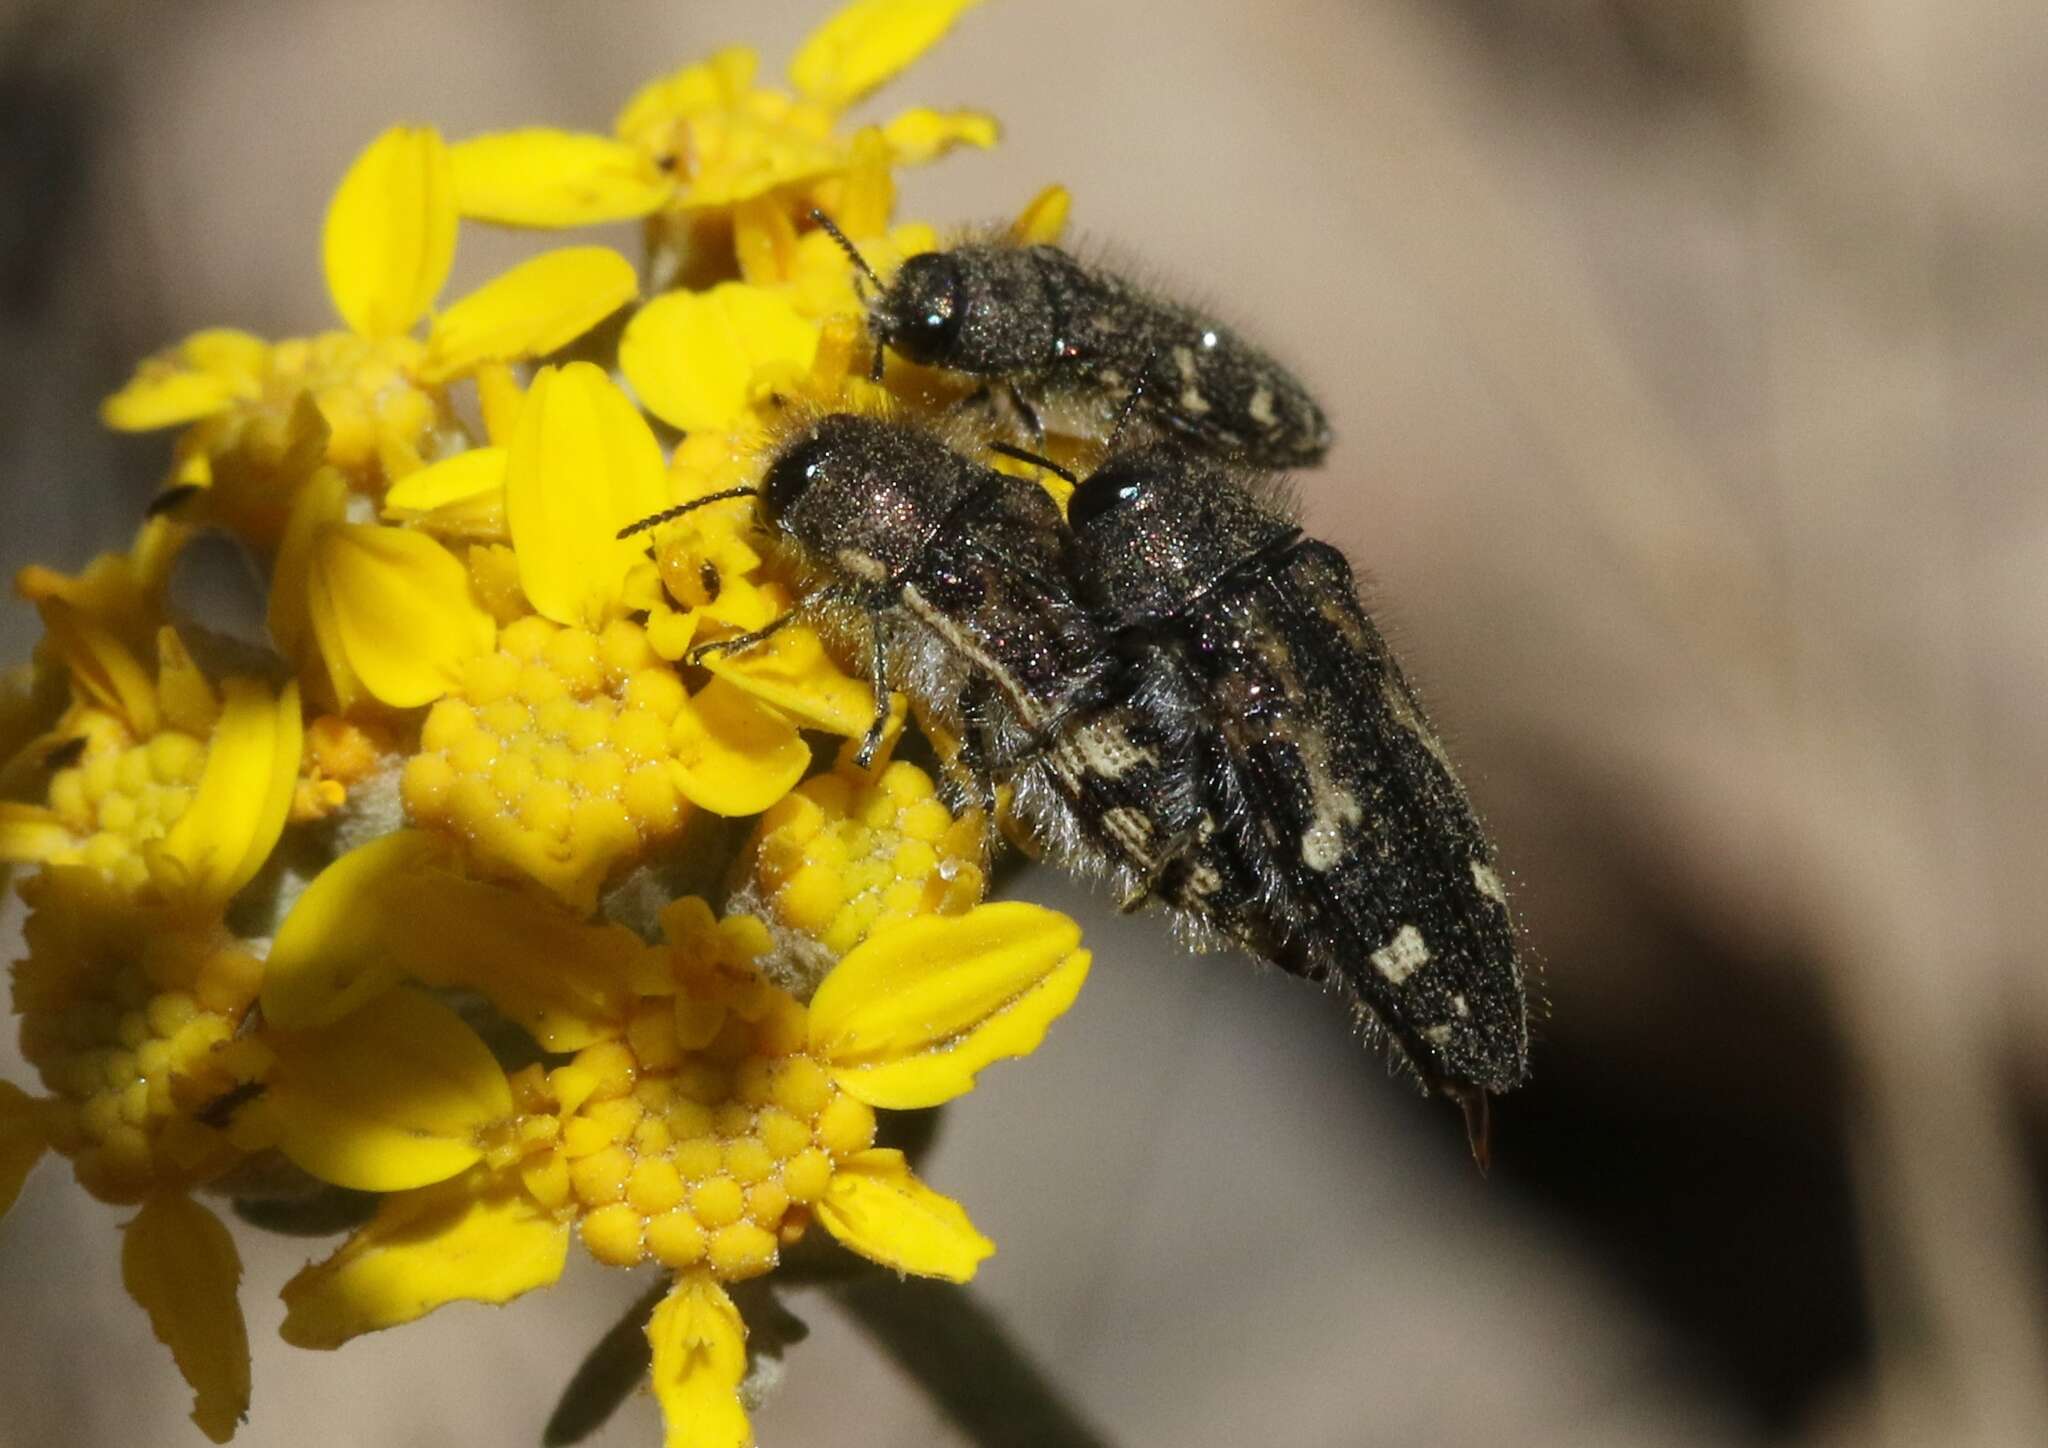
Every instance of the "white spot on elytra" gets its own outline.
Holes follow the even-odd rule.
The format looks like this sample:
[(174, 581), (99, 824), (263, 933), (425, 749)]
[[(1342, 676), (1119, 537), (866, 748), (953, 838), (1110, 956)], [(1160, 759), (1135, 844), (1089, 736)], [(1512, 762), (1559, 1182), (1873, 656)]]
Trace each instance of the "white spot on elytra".
[(1385, 947), (1371, 954), (1370, 959), (1376, 970), (1389, 985), (1398, 986), (1430, 961), (1432, 956), (1420, 931), (1414, 925), (1403, 925)]
[(1152, 836), (1154, 824), (1145, 814), (1134, 808), (1119, 806), (1105, 810), (1101, 818), (1104, 829), (1134, 850), (1141, 849)]
[(1454, 1015), (1460, 1018), (1468, 1018), (1471, 1014), (1469, 1004), (1466, 997), (1462, 993), (1451, 996), (1451, 1004)]
[(1419, 1033), (1423, 1039), (1440, 1049), (1448, 1047), (1453, 1035), (1452, 1028), (1445, 1023), (1422, 1028)]
[(1274, 395), (1269, 387), (1261, 385), (1255, 391), (1248, 405), (1248, 412), (1252, 419), (1261, 426), (1270, 428), (1276, 424), (1278, 420), (1274, 410)]
[(1483, 896), (1504, 907), (1507, 903), (1504, 887), (1495, 871), (1482, 861), (1476, 859), (1471, 862), (1471, 871), (1475, 886)]
[(1178, 400), (1182, 410), (1191, 414), (1200, 415), (1210, 410), (1210, 406), (1200, 392), (1191, 384), (1182, 389)]
[(1356, 797), (1337, 783), (1326, 742), (1321, 735), (1310, 730), (1297, 740), (1297, 753), (1306, 775), (1313, 814), (1300, 842), (1303, 863), (1316, 872), (1327, 872), (1343, 859), (1347, 851), (1347, 829), (1363, 820), (1363, 811)]
[(1172, 355), (1176, 366), (1183, 380), (1191, 384), (1197, 375), (1197, 364), (1193, 351), (1184, 345), (1173, 348)]
[(1119, 724), (1107, 722), (1078, 729), (1070, 740), (1071, 751), (1086, 770), (1102, 778), (1112, 780), (1120, 778), (1135, 765), (1158, 762), (1155, 751), (1134, 745)]

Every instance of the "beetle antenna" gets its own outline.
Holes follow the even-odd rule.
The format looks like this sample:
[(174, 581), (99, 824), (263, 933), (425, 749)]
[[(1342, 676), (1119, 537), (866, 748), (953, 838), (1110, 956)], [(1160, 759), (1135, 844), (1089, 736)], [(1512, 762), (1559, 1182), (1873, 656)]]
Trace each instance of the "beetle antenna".
[(667, 523), (709, 504), (745, 496), (758, 496), (761, 489), (754, 487), (736, 487), (706, 495), (674, 506), (643, 518), (619, 530), (616, 537), (621, 540)]
[(810, 214), (812, 220), (825, 230), (847, 255), (859, 270), (878, 291), (885, 290), (882, 280), (853, 243), (830, 217), (821, 208), (813, 208)]
[(1074, 486), (1079, 486), (1079, 480), (1075, 474), (1047, 457), (1007, 443), (998, 441), (989, 444), (990, 451), (1040, 467)]
[(1137, 405), (1144, 393), (1148, 377), (1157, 354), (1156, 349), (1149, 353), (1119, 414), (1110, 435), (1105, 444), (1105, 451), (1114, 451)]

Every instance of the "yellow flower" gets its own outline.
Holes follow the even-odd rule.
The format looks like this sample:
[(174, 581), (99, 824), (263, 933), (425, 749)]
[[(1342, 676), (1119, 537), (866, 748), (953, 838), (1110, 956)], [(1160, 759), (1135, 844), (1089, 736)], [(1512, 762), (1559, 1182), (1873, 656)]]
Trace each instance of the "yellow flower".
[[(505, 929), (480, 942), (450, 928), (431, 945), (389, 923), (393, 889), (421, 911), (443, 898), (451, 919), (482, 919), (465, 886), (397, 857), (371, 865), (319, 909), (354, 922), (333, 954), (314, 938), (265, 984), (266, 1017), (315, 1020), (355, 999), (358, 966), (393, 935), (422, 978), (465, 982), (495, 998), (510, 1018), (534, 1022), (544, 1046), (576, 1050), (567, 1064), (504, 1074), (451, 1012), (407, 988), (383, 993), (329, 1024), (277, 1030), (269, 1109), (292, 1159), (329, 1181), (389, 1193), (377, 1218), (285, 1287), (287, 1340), (325, 1348), (459, 1300), (502, 1302), (558, 1277), (572, 1232), (599, 1261), (625, 1267), (652, 1261), (677, 1274), (673, 1291), (650, 1325), (654, 1384), (676, 1445), (712, 1442), (710, 1424), (744, 1435), (737, 1393), (745, 1330), (721, 1284), (765, 1274), (814, 1221), (847, 1247), (896, 1271), (966, 1281), (993, 1248), (955, 1203), (922, 1184), (898, 1151), (875, 1147), (876, 1109), (933, 1106), (967, 1092), (986, 1065), (1032, 1051), (1077, 994), (1089, 964), (1071, 921), (1019, 902), (897, 921), (877, 930), (824, 978), (808, 1008), (758, 972), (770, 934), (749, 916), (715, 920), (702, 902), (686, 897), (663, 912), (668, 945), (635, 949), (605, 927), (560, 926), (537, 941)], [(559, 982), (565, 963), (598, 961), (608, 988), (577, 1002)]]
[[(539, 128), (475, 138), (452, 148), (455, 187), (464, 216), (519, 226), (562, 227), (662, 213), (681, 237), (695, 218), (773, 193), (828, 183), (851, 164), (852, 144), (836, 132), (841, 115), (927, 51), (976, 0), (856, 0), (821, 25), (801, 46), (789, 69), (793, 93), (755, 85), (758, 56), (736, 46), (642, 87), (616, 118), (615, 139)], [(987, 148), (996, 142), (995, 121), (979, 111), (941, 112), (920, 108), (901, 113), (877, 132), (893, 164), (922, 164), (961, 144)]]
[(294, 687), (277, 696), (255, 679), (229, 678), (217, 693), (169, 627), (158, 633), (159, 666), (154, 680), (117, 637), (54, 598), (42, 606), (51, 642), (67, 667), (74, 701), (51, 733), (70, 742), (65, 763), (50, 773), (45, 804), (0, 803), (0, 860), (90, 867), (131, 892), (149, 891), (153, 899), (197, 915), (217, 909), (257, 873), (283, 830), (296, 793), (303, 731)]
[(446, 386), (493, 363), (548, 354), (581, 334), (634, 297), (638, 284), (631, 263), (605, 247), (579, 247), (550, 252), (520, 264), (434, 316), (423, 341), (411, 335), (440, 292), (452, 265), (458, 217), (449, 149), (432, 129), (393, 127), (358, 156), (329, 205), (322, 253), (329, 294), (348, 330), (272, 344), (226, 328), (200, 332), (149, 362), (101, 408), (104, 422), (120, 430), (142, 430), (189, 424), (171, 480), (173, 487), (209, 491), (207, 517), (263, 547), (278, 541), (297, 486), (324, 462), (356, 489), (375, 494), (463, 441)]
[(247, 1085), (250, 1058), (234, 1041), (255, 999), (262, 969), (258, 956), (223, 929), (218, 919), (161, 908), (139, 909), (119, 889), (90, 870), (58, 867), (42, 871), (21, 887), (30, 909), (24, 929), (28, 952), (14, 967), (12, 993), (24, 1054), (52, 1094), (41, 1101), (0, 1082), (0, 1213), (5, 1211), (27, 1170), (45, 1149), (69, 1156), (79, 1185), (103, 1200), (142, 1207), (125, 1228), (122, 1275), (195, 1390), (194, 1421), (216, 1442), (225, 1441), (247, 1408), (250, 1390), (247, 1338), (236, 1296), (241, 1264), (224, 1226), (187, 1193), (224, 1175), (247, 1157), (212, 1111)]

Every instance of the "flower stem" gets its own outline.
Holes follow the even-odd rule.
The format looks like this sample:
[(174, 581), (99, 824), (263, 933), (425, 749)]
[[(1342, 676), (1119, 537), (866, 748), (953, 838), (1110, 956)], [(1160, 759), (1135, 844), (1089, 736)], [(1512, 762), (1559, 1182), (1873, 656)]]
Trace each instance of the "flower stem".
[(946, 1283), (874, 1273), (834, 1287), (833, 1294), (864, 1331), (922, 1386), (944, 1413), (980, 1448), (1108, 1448), (1111, 1440), (1086, 1421), (1022, 1349), (998, 1318), (971, 1290)]

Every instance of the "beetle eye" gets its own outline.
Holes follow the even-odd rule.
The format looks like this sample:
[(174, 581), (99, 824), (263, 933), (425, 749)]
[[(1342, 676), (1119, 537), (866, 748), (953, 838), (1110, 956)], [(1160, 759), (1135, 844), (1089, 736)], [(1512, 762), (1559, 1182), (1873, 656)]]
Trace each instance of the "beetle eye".
[(823, 476), (833, 446), (831, 440), (820, 434), (814, 433), (778, 457), (765, 472), (762, 484), (765, 514), (772, 519), (780, 517), (814, 481)]
[(1079, 485), (1069, 499), (1067, 515), (1070, 528), (1079, 530), (1108, 512), (1136, 501), (1143, 493), (1142, 481), (1124, 472), (1105, 469), (1097, 472)]
[(950, 355), (958, 339), (962, 317), (957, 271), (951, 259), (935, 252), (909, 258), (898, 272), (887, 301), (889, 343), (908, 360), (921, 365), (941, 364)]

